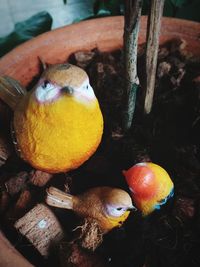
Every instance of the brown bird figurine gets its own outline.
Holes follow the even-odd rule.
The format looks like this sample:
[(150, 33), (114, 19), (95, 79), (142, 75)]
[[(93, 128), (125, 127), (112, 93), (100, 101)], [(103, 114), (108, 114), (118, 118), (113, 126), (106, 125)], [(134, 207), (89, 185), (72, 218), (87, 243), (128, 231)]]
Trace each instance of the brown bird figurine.
[(95, 219), (98, 223), (103, 233), (105, 233), (116, 227), (120, 227), (127, 218), (131, 210), (137, 209), (133, 206), (131, 198), (127, 192), (121, 189), (108, 187), (98, 187), (90, 189), (83, 193), (75, 196), (64, 192), (54, 187), (49, 187), (47, 191), (46, 203), (51, 206), (67, 209), (71, 209), (78, 215), (84, 218), (90, 218)]

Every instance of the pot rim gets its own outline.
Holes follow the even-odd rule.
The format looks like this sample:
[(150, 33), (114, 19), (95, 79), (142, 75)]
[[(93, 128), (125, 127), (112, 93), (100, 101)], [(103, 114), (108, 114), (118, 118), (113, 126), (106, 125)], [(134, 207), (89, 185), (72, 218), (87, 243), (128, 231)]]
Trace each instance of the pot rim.
[[(109, 16), (111, 17), (96, 18), (82, 21), (72, 24), (60, 27), (41, 34), (19, 45), (6, 54), (1, 58), (0, 57), (0, 62), (6, 58), (14, 53), (21, 51), (19, 50), (24, 50), (36, 42), (38, 42), (43, 39), (48, 39), (51, 35), (58, 34), (66, 30), (71, 29), (71, 31), (78, 27), (87, 28), (92, 24), (98, 24), (98, 28), (100, 24), (101, 23), (105, 22), (104, 23), (108, 24), (112, 21), (123, 20), (124, 22), (124, 16)], [(165, 34), (169, 34), (172, 35), (177, 29), (175, 25), (180, 24), (182, 25), (178, 28), (181, 30), (184, 29), (191, 28), (191, 31), (189, 31), (183, 30), (187, 32), (185, 35), (190, 38), (192, 39), (196, 39), (200, 41), (200, 23), (195, 21), (188, 20), (177, 18), (167, 17), (163, 17), (162, 19), (162, 23), (161, 28), (163, 24), (163, 26), (168, 26), (165, 29)], [(141, 16), (141, 23), (147, 24), (147, 16)], [(198, 32), (197, 37), (194, 37), (194, 32)], [(174, 27), (169, 27), (168, 25), (170, 24)], [(140, 28), (140, 32), (144, 30)], [(161, 36), (163, 34), (162, 30), (161, 32)]]
[[(42, 34), (18, 46), (4, 56), (0, 60), (0, 75), (8, 75), (20, 81), (22, 85), (27, 86), (34, 76), (37, 75), (39, 67), (39, 57), (45, 62), (50, 64), (61, 63), (67, 60), (72, 53), (82, 50), (91, 50), (95, 48), (99, 49), (101, 51), (110, 51), (122, 48), (123, 34), (124, 16), (115, 16), (113, 17), (107, 17), (88, 20), (58, 28)], [(162, 28), (160, 38), (160, 44), (175, 38), (182, 38), (189, 44), (186, 48), (189, 52), (196, 56), (200, 56), (200, 23), (175, 18), (163, 17), (162, 20)], [(146, 35), (147, 16), (142, 16), (140, 25), (139, 44), (144, 43)]]

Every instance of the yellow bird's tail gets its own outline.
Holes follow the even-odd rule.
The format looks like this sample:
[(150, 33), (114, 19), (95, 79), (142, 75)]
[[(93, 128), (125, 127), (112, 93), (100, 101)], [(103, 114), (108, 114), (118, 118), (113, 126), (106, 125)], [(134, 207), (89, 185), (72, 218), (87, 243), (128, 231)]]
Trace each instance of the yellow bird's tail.
[(62, 191), (54, 187), (49, 187), (47, 190), (47, 192), (46, 203), (51, 206), (67, 209), (73, 209), (73, 196)]
[(0, 76), (0, 99), (1, 99), (7, 104), (11, 107), (10, 108), (14, 110), (19, 101), (27, 92), (25, 88), (17, 81), (10, 77), (6, 76)]

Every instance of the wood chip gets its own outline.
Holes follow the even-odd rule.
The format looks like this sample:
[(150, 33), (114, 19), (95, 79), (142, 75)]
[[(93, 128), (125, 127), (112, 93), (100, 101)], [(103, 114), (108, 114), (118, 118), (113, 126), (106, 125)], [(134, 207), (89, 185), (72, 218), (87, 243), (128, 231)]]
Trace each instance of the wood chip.
[(74, 55), (75, 60), (77, 65), (82, 68), (86, 68), (93, 59), (96, 53), (91, 51), (84, 51), (86, 52), (81, 51), (80, 52), (76, 52)]
[(44, 256), (48, 256), (49, 254), (49, 249), (63, 238), (64, 234), (61, 226), (55, 215), (53, 213), (49, 208), (42, 204), (38, 204), (15, 223), (15, 228), (20, 231), (20, 233), (26, 237), (40, 253), (40, 254)]
[(36, 186), (42, 187), (46, 185), (53, 176), (53, 174), (48, 173), (38, 170), (33, 170), (32, 172), (31, 170), (30, 177), (30, 182)]
[(21, 172), (10, 178), (9, 179), (9, 180), (5, 182), (5, 186), (8, 193), (12, 196), (16, 195), (18, 193), (26, 186), (26, 182), (28, 179), (28, 173), (24, 171), (22, 172)]

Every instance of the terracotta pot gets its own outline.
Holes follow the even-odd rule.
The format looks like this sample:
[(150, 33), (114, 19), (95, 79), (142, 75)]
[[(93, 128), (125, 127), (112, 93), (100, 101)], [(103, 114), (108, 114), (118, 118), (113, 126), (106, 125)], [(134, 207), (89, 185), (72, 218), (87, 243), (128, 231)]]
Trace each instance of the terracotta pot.
[[(38, 56), (45, 62), (53, 64), (65, 61), (73, 52), (81, 50), (89, 50), (96, 47), (103, 51), (108, 51), (122, 47), (123, 35), (123, 17), (109, 17), (100, 19), (86, 21), (61, 28), (45, 33), (34, 39), (19, 46), (3, 57), (0, 61), (0, 74), (4, 74), (9, 75), (19, 80), (22, 84), (26, 86), (38, 72), (39, 63)], [(180, 20), (179, 19), (163, 18), (160, 42), (162, 43), (173, 38), (182, 38), (186, 40), (188, 44), (187, 49), (197, 55), (200, 55), (200, 24), (195, 22)], [(139, 43), (145, 42), (146, 26), (147, 17), (143, 17), (141, 21), (141, 26), (139, 39)]]
[(3, 267), (15, 267), (13, 266), (20, 267), (29, 267), (34, 266), (28, 262), (10, 243), (5, 237), (0, 230), (0, 266)]
[[(12, 76), (13, 78), (18, 79), (25, 87), (39, 71), (39, 62), (38, 57), (40, 57), (44, 62), (53, 64), (66, 61), (73, 52), (81, 50), (89, 50), (96, 47), (102, 51), (109, 51), (120, 48), (122, 47), (123, 39), (123, 17), (111, 17), (86, 21), (68, 26), (48, 32), (21, 45), (0, 59), (0, 74)], [(183, 38), (188, 44), (186, 49), (195, 55), (200, 56), (200, 24), (195, 22), (180, 20), (179, 19), (163, 18), (160, 42), (162, 43), (173, 38)], [(22, 267), (31, 266), (22, 256), (20, 257), (18, 252), (0, 235), (0, 266), (3, 267), (9, 266)], [(140, 30), (139, 43), (145, 42), (146, 24), (146, 17), (143, 17), (141, 21), (141, 26)], [(9, 262), (6, 264), (6, 258), (9, 257)]]

